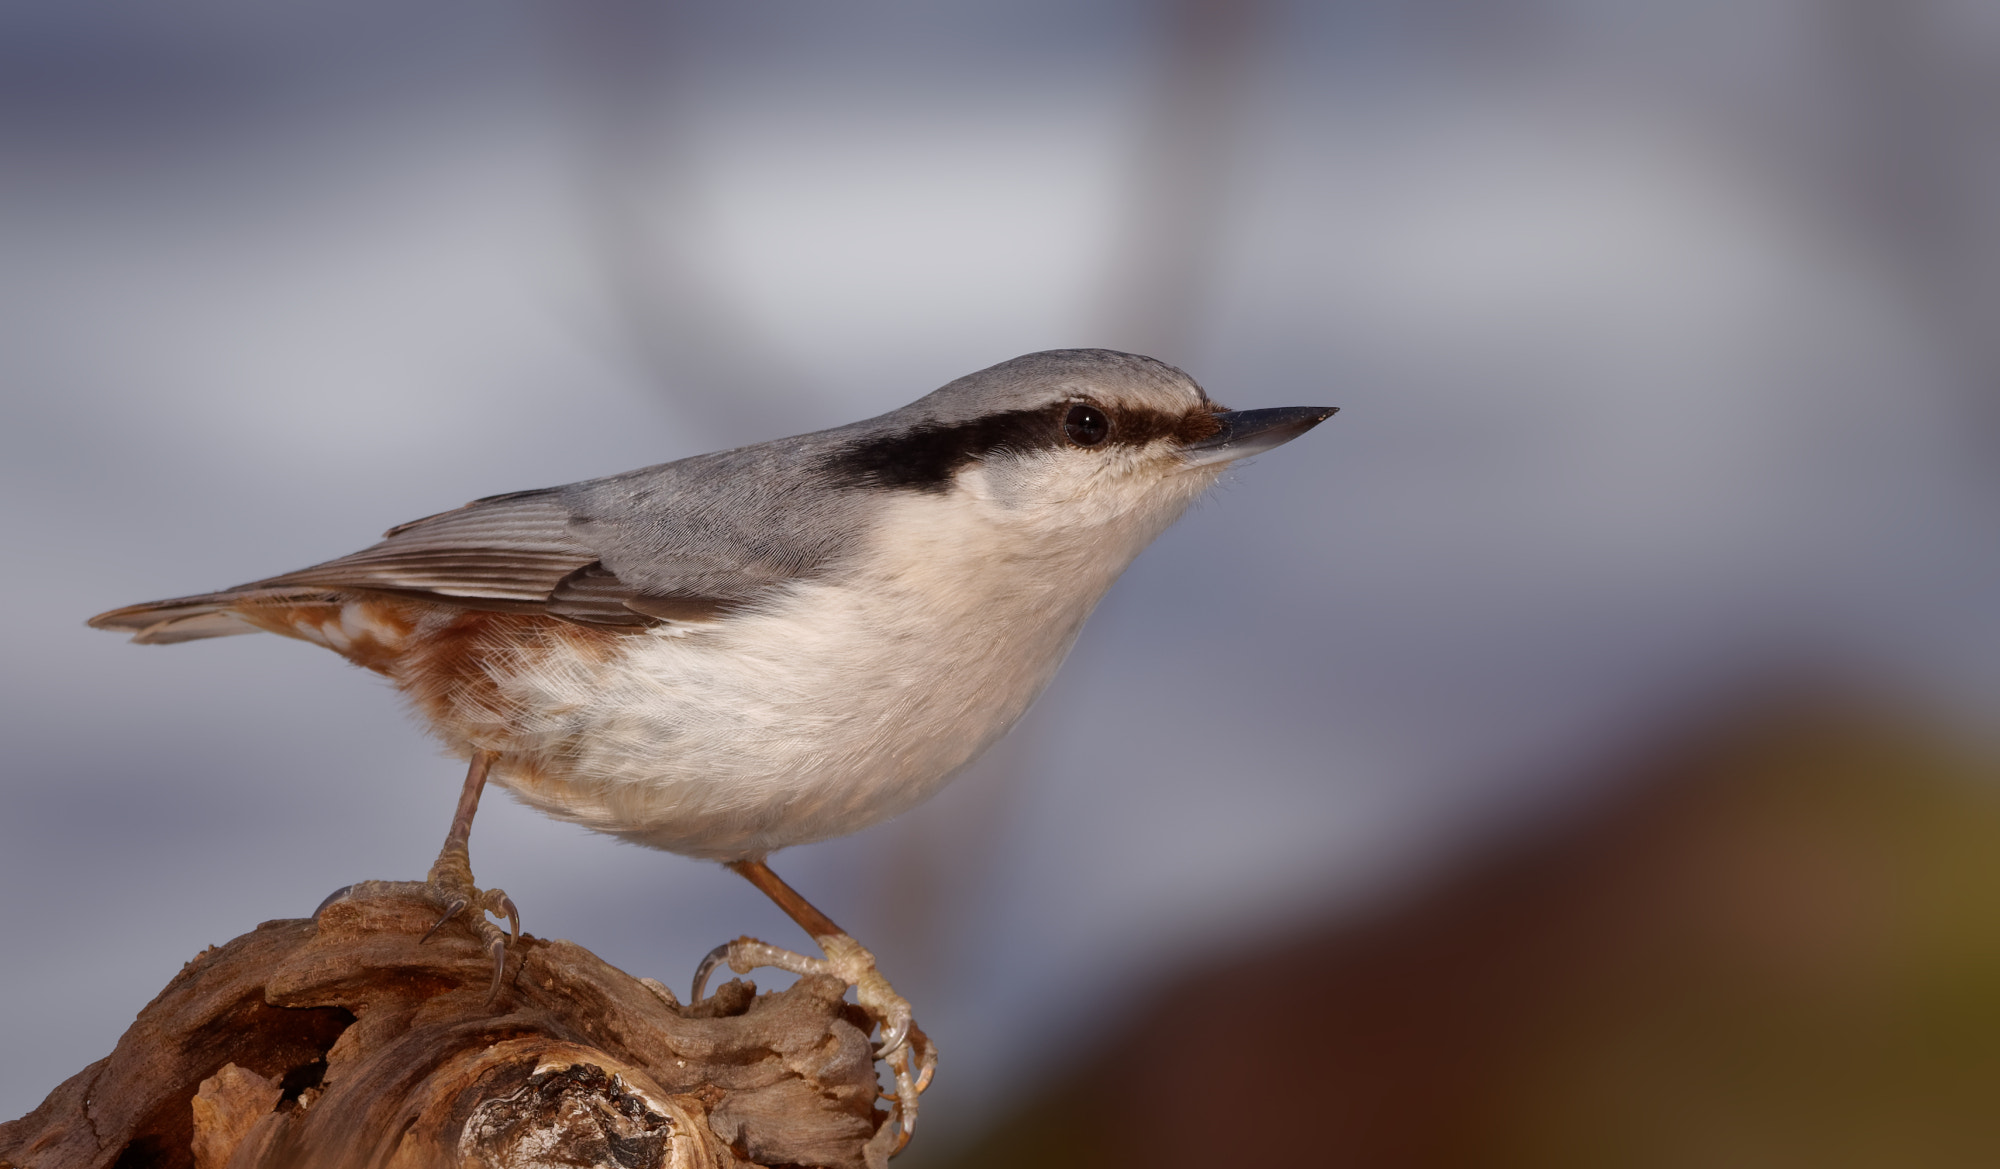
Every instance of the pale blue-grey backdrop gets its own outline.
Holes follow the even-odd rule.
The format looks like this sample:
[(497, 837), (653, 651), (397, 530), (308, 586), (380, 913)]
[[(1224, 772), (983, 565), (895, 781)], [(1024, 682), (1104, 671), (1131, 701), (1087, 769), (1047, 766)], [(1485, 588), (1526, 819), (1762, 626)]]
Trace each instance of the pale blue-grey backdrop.
[[(867, 415), (1017, 352), (1078, 344), (1144, 349), (1187, 368), (1230, 405), (1339, 404), (1335, 422), (1238, 472), (1113, 590), (1052, 690), (1013, 737), (932, 805), (858, 837), (779, 856), (777, 866), (875, 949), (946, 1053), (927, 1123), (972, 1125), (1039, 1067), (1059, 1062), (1149, 973), (1280, 928), (1288, 914), (1365, 904), (1477, 839), (1569, 801), (1589, 764), (1769, 673), (1800, 672), (1919, 700), (1977, 730), (2000, 690), (1996, 533), (1996, 141), (1958, 98), (2000, 62), (2000, 23), (1981, 5), (1912, 5), (1871, 32), (1837, 4), (1537, 2), (971, 4), (211, 3), (144, 9), (49, 0), (0, 8), (0, 646), (0, 952), (0, 1116), (15, 1116), (96, 1057), (189, 956), (359, 877), (419, 876), (439, 841), (459, 779), (380, 682), (307, 645), (260, 637), (145, 649), (81, 626), (101, 608), (245, 581), (361, 547), (384, 527), (489, 493), (563, 482)], [(700, 954), (738, 932), (801, 940), (755, 892), (715, 867), (613, 844), (491, 798), (472, 842), (478, 875), (511, 891), (533, 932), (572, 937), (626, 968), (682, 986)]]

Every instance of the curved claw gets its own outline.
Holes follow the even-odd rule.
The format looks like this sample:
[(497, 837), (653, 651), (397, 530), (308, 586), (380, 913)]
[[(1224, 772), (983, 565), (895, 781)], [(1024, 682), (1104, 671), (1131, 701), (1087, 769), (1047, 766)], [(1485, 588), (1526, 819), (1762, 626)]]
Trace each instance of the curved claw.
[(905, 1019), (892, 1022), (885, 1020), (882, 1026), (882, 1040), (880, 1046), (874, 1051), (874, 1058), (878, 1060), (890, 1060), (904, 1050), (908, 1043), (909, 1029), (913, 1025), (910, 1020)]
[(419, 946), (428, 940), (443, 926), (467, 907), (469, 901), (462, 897), (455, 897), (448, 905), (443, 914), (432, 926), (419, 941)]
[(716, 968), (726, 962), (733, 943), (723, 943), (715, 948), (701, 960), (694, 977), (690, 1004), (700, 1003), (703, 999), (706, 983)]
[(938, 1060), (937, 1049), (923, 1032), (913, 1024), (911, 1030), (913, 1043), (921, 1045), (921, 1053), (919, 1057), (921, 1068), (915, 1083), (915, 1090), (919, 1095), (928, 1088), (937, 1070)]
[(495, 891), (494, 897), (498, 911), (508, 919), (510, 928), (510, 940), (517, 943), (521, 937), (520, 916), (517, 907), (504, 892)]
[(489, 1004), (498, 998), (502, 983), (505, 966), (507, 945), (506, 940), (496, 936), (491, 942), (489, 947), (494, 961), (493, 975), (486, 1000)]
[(344, 898), (351, 893), (355, 886), (350, 884), (339, 887), (328, 894), (309, 916), (316, 923), (319, 917), (327, 907)]

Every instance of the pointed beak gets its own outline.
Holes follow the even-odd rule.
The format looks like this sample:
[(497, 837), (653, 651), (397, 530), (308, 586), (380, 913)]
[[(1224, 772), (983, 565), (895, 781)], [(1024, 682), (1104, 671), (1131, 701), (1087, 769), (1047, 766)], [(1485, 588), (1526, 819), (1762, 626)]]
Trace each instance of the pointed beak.
[(1185, 456), (1188, 466), (1200, 466), (1231, 461), (1271, 450), (1303, 434), (1337, 412), (1338, 408), (1290, 407), (1228, 412), (1215, 416), (1223, 428), (1217, 433), (1186, 448)]

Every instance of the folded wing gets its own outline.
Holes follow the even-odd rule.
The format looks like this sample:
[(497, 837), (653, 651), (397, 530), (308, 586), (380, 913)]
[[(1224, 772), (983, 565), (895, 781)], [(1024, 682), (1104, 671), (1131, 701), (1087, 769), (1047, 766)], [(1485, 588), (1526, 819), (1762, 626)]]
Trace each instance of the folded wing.
[(257, 631), (240, 613), (248, 607), (336, 602), (354, 594), (391, 594), (473, 609), (542, 613), (585, 625), (636, 631), (665, 622), (711, 620), (742, 600), (633, 589), (599, 562), (599, 553), (573, 531), (572, 512), (559, 488), (495, 496), (390, 529), (381, 542), (344, 557), (222, 591), (125, 607), (91, 618), (93, 627), (129, 631), (142, 643), (168, 643)]

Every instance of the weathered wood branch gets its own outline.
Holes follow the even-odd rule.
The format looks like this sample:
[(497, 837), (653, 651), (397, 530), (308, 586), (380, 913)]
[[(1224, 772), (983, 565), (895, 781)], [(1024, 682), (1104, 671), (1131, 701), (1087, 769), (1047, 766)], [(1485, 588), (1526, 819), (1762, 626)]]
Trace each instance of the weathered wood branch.
[(329, 905), (317, 922), (280, 919), (199, 955), (143, 1010), (111, 1054), (61, 1084), (37, 1110), (0, 1128), (0, 1165), (30, 1169), (407, 1169), (576, 1165), (732, 1169), (744, 1165), (882, 1166), (896, 1133), (881, 1108), (865, 1020), (830, 976), (805, 977), (787, 991), (758, 995), (753, 985), (731, 981), (698, 1006), (683, 1006), (657, 981), (634, 979), (572, 943), (525, 937), (510, 949), (501, 991), (488, 1003), (492, 959), (460, 922), (419, 943), (436, 912), (420, 903), (383, 897)]

